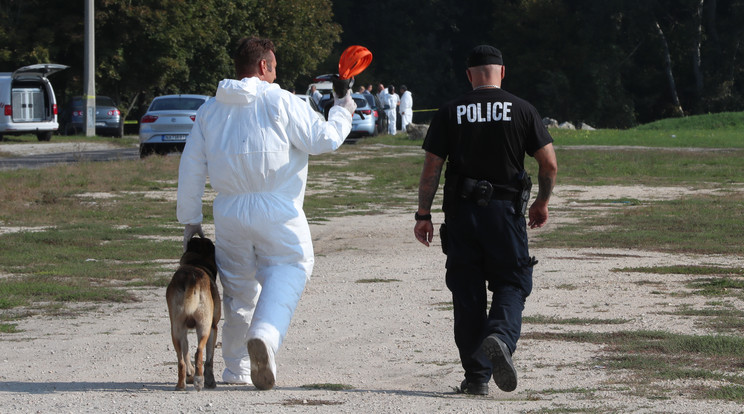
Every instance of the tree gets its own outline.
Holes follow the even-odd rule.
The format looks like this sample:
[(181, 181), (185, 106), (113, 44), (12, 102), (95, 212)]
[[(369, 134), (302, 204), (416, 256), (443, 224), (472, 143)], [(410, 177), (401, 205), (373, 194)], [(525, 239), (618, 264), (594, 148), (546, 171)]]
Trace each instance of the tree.
[[(122, 105), (125, 115), (142, 109), (154, 95), (172, 93), (190, 93), (213, 94), (219, 79), (234, 76), (231, 54), (238, 39), (248, 34), (271, 38), (277, 46), (280, 83), (292, 84), (300, 74), (310, 73), (330, 52), (333, 44), (339, 40), (340, 26), (332, 21), (329, 0), (271, 0), (260, 3), (256, 0), (96, 0), (95, 8), (96, 40), (96, 94), (113, 96)], [(0, 0), (0, 67), (5, 71), (11, 71), (26, 64), (48, 62), (67, 64), (71, 69), (54, 76), (53, 80), (60, 102), (82, 92), (83, 52), (83, 3), (60, 0)]]
[(279, 69), (277, 82), (291, 84), (298, 75), (309, 71), (329, 53), (333, 42), (338, 40), (339, 25), (332, 23), (327, 0), (277, 0), (260, 3), (256, 0), (101, 0), (102, 6), (97, 15), (99, 30), (118, 35), (106, 37), (102, 50), (107, 52), (99, 60), (99, 74), (103, 73), (101, 87), (105, 90), (116, 91), (122, 101), (134, 103), (141, 97), (147, 101), (154, 95), (170, 93), (189, 93), (212, 94), (219, 80), (235, 76), (231, 56), (236, 41), (243, 36), (252, 35), (271, 38), (276, 44)]
[[(682, 107), (686, 114), (744, 110), (744, 65), (739, 64), (744, 46), (744, 0), (471, 0), (381, 0), (373, 2), (342, 0), (185, 0), (96, 0), (96, 93), (110, 95), (123, 103), (131, 119), (156, 94), (189, 92), (211, 94), (220, 79), (234, 75), (230, 56), (238, 38), (252, 34), (271, 38), (277, 46), (278, 83), (285, 87), (297, 86), (303, 91), (313, 75), (336, 72), (339, 56), (348, 45), (359, 44), (368, 47), (375, 56), (371, 66), (356, 79), (358, 83), (406, 84), (415, 95), (415, 109), (435, 109), (469, 87), (464, 74), (466, 55), (473, 46), (487, 42), (503, 50), (507, 72), (504, 88), (534, 103), (542, 115), (564, 120), (583, 121), (601, 127), (626, 127), (678, 114)], [(61, 100), (82, 93), (83, 3), (58, 0), (0, 0), (0, 70), (11, 71), (27, 63), (53, 62), (72, 66), (51, 79)], [(433, 112), (416, 113), (414, 122), (423, 122)]]

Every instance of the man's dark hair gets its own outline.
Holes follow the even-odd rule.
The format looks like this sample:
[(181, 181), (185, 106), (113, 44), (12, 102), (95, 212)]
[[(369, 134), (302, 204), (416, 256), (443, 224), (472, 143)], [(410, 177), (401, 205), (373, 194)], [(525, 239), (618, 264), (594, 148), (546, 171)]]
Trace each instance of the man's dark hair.
[(234, 59), (236, 74), (240, 77), (256, 73), (260, 60), (270, 58), (270, 52), (275, 52), (275, 47), (272, 41), (268, 39), (263, 39), (255, 37), (246, 37), (239, 40), (238, 42)]

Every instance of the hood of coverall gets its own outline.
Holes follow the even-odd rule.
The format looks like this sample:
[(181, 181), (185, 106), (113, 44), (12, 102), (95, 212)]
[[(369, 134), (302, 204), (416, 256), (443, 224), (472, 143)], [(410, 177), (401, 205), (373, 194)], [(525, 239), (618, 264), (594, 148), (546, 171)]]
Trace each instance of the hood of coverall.
[(248, 104), (253, 103), (256, 99), (257, 95), (264, 93), (270, 90), (280, 88), (278, 84), (264, 82), (255, 77), (238, 80), (232, 79), (224, 79), (219, 83), (216, 94), (216, 100), (224, 103), (235, 104)]

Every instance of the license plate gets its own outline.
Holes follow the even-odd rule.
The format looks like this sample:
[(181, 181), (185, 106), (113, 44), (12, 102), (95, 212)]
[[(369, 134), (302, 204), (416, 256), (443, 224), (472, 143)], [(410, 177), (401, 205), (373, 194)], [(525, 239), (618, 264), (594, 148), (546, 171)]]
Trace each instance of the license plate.
[(106, 123), (104, 122), (97, 122), (94, 124), (98, 127), (101, 127), (106, 126)]
[(163, 135), (162, 137), (163, 141), (182, 141), (186, 139), (186, 135)]

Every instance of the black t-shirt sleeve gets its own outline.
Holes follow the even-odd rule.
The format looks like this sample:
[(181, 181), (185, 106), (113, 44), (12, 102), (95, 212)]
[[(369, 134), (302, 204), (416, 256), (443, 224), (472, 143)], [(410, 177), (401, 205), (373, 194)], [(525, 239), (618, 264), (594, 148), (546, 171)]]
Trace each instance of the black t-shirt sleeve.
[(446, 107), (438, 110), (432, 120), (428, 129), (427, 134), (422, 145), (423, 149), (434, 154), (443, 159), (446, 159), (448, 155), (448, 148), (447, 137), (448, 133), (447, 126), (448, 126), (446, 118), (447, 111)]
[(553, 142), (553, 138), (552, 137), (543, 123), (541, 118), (538, 112), (534, 106), (529, 105), (527, 125), (526, 126), (527, 137), (526, 141), (525, 152), (532, 158), (537, 151), (546, 145)]

